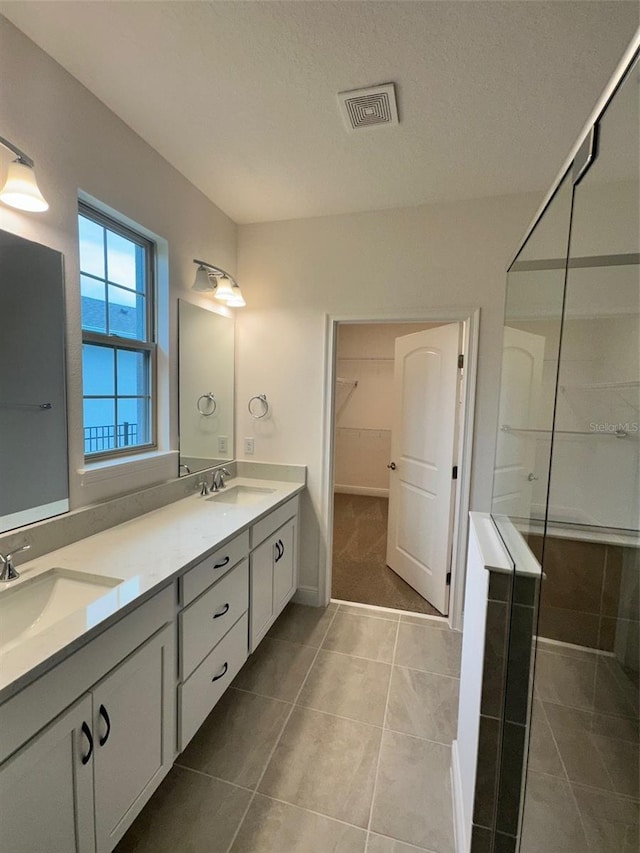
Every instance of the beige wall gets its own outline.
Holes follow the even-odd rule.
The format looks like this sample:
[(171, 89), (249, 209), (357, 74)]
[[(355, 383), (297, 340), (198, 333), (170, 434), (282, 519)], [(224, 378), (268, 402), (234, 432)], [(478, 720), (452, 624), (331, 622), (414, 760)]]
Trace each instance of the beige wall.
[[(326, 315), (403, 318), (428, 316), (431, 310), (481, 308), (479, 359), (471, 501), (472, 509), (489, 510), (497, 410), (505, 284), (505, 269), (540, 200), (537, 195), (498, 198), (414, 208), (243, 226), (239, 228), (239, 277), (249, 306), (238, 317), (238, 444), (241, 457), (243, 436), (255, 435), (255, 458), (266, 461), (302, 463), (308, 465), (308, 495), (303, 503), (301, 583), (309, 596), (316, 589), (327, 542), (326, 520), (322, 516), (322, 484), (324, 457), (323, 415), (325, 399)], [(271, 401), (273, 416), (269, 424), (253, 423), (246, 413), (246, 400), (254, 393), (266, 393)]]
[[(168, 261), (162, 286), (169, 289), (169, 317), (164, 320), (159, 363), (165, 377), (160, 396), (164, 427), (162, 437), (164, 449), (177, 449), (177, 354), (175, 345), (177, 296), (197, 302), (189, 289), (196, 271), (191, 259), (201, 257), (234, 272), (236, 264), (236, 225), (104, 105), (38, 47), (0, 16), (0, 133), (34, 158), (41, 190), (51, 205), (45, 214), (23, 214), (0, 204), (0, 227), (63, 252), (65, 265), (68, 363), (67, 367), (71, 503), (73, 507), (177, 473), (177, 459), (164, 460), (164, 466), (136, 473), (133, 483), (122, 478), (85, 488), (77, 471), (83, 464), (80, 307), (77, 228), (78, 190), (84, 191), (164, 239), (168, 244)], [(0, 172), (3, 176), (11, 155), (0, 147)]]

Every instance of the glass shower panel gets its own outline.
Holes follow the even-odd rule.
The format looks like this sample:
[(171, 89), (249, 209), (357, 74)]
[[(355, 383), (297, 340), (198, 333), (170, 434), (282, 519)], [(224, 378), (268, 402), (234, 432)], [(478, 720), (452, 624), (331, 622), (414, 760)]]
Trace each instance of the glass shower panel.
[(640, 151), (639, 74), (636, 62), (598, 124), (597, 157), (581, 181), (575, 186), (551, 465), (536, 654), (535, 686), (523, 818), (521, 852), (526, 853), (593, 850), (599, 853), (630, 853), (638, 850), (639, 783), (638, 718), (640, 523)]

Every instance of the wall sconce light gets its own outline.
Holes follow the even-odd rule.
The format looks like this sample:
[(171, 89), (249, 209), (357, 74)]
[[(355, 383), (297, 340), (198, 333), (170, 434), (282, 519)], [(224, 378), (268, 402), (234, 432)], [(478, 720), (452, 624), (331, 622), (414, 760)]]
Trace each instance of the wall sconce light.
[(0, 193), (0, 201), (8, 205), (21, 210), (32, 212), (42, 212), (48, 209), (49, 205), (42, 195), (38, 187), (35, 176), (33, 160), (18, 148), (4, 138), (0, 136), (0, 144), (16, 155), (16, 159), (9, 165), (6, 181)]
[(233, 277), (223, 269), (194, 258), (194, 262), (198, 267), (192, 289), (198, 292), (206, 292), (213, 293), (216, 299), (224, 303), (229, 307), (244, 307), (246, 304), (239, 286)]

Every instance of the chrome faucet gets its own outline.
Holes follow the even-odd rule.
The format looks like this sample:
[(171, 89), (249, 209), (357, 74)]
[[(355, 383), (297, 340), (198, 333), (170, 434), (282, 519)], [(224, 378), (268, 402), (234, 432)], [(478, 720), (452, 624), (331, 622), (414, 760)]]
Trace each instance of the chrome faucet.
[(225, 477), (230, 477), (231, 473), (225, 467), (217, 469), (213, 472), (211, 491), (216, 492), (221, 489), (225, 488)]
[(20, 575), (13, 565), (13, 557), (17, 554), (30, 549), (31, 545), (25, 545), (11, 553), (6, 555), (0, 554), (0, 562), (2, 563), (2, 567), (0, 570), (0, 582), (6, 582), (18, 579)]

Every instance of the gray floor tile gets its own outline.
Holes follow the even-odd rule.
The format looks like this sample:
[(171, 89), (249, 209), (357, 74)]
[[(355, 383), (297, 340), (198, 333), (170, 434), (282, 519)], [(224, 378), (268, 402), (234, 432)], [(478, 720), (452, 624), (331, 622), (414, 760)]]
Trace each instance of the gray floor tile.
[(536, 656), (536, 666), (535, 677), (536, 689), (540, 699), (554, 703), (576, 708), (589, 710), (593, 709), (594, 686), (595, 678), (595, 660), (591, 659), (584, 660), (577, 658), (571, 658), (539, 651)]
[(371, 618), (379, 618), (397, 622), (400, 620), (400, 614), (389, 610), (379, 610), (371, 608), (361, 607), (345, 604), (340, 604), (339, 611), (341, 613), (348, 613), (352, 615), (367, 616)]
[(385, 730), (383, 737), (375, 799), (373, 807), (371, 829), (377, 833), (441, 853), (454, 853), (450, 770), (451, 750), (446, 746)]
[(255, 787), (266, 765), (291, 706), (278, 700), (239, 691), (229, 688), (183, 753), (177, 759), (178, 764), (248, 787)]
[(566, 780), (566, 776), (551, 729), (547, 720), (543, 703), (535, 699), (531, 721), (531, 733), (528, 757), (528, 766), (529, 770), (560, 777)]
[(441, 630), (414, 624), (400, 622), (398, 640), (396, 649), (395, 664), (425, 671), (459, 677), (460, 669), (461, 641), (461, 633), (448, 630)]
[(250, 792), (226, 783), (175, 766), (170, 772), (119, 844), (116, 849), (117, 853), (172, 853), (178, 850), (184, 853), (225, 853), (242, 819), (251, 796)]
[(346, 717), (379, 726), (383, 724), (388, 686), (392, 668), (390, 664), (339, 654), (321, 649), (313, 666), (298, 700), (298, 704), (304, 706)]
[(366, 831), (348, 825), (292, 805), (282, 803), (258, 794), (253, 801), (230, 853), (310, 853), (314, 851), (321, 853), (364, 853), (366, 844)]
[(638, 690), (629, 680), (616, 662), (605, 658), (598, 658), (595, 686), (594, 710), (607, 714), (638, 719)]
[(299, 604), (293, 602), (288, 605), (269, 631), (267, 635), (269, 637), (312, 646), (318, 648), (321, 643), (328, 626), (336, 613), (335, 609), (318, 608)]
[(579, 814), (568, 783), (558, 778), (530, 772), (527, 777), (527, 785), (524, 809), (521, 848), (521, 853), (579, 853), (588, 849)]
[(370, 833), (367, 848), (367, 853), (424, 853), (424, 848), (419, 848), (412, 845), (376, 834)]
[(601, 757), (591, 734), (565, 728), (556, 732), (555, 736), (559, 752), (565, 767), (568, 779), (573, 782), (607, 790), (613, 790), (613, 784), (604, 762)]
[(295, 707), (259, 786), (261, 793), (361, 827), (367, 827), (374, 782), (381, 732), (378, 728), (311, 710)]
[(573, 792), (577, 801), (590, 850), (594, 853), (636, 853), (639, 847), (638, 825), (639, 821), (639, 804), (627, 798), (572, 784)]
[(450, 745), (456, 734), (459, 690), (459, 680), (452, 677), (394, 666), (392, 675), (386, 723), (386, 728)]
[(592, 735), (600, 757), (604, 764), (612, 781), (613, 790), (617, 793), (636, 798), (640, 797), (639, 778), (640, 757), (638, 745), (599, 735)]
[(393, 653), (397, 628), (397, 623), (384, 620), (342, 613), (338, 611), (322, 645), (324, 649), (389, 663), (393, 661)]
[(249, 658), (233, 682), (234, 687), (291, 702), (294, 700), (312, 664), (316, 651), (313, 647), (265, 637), (257, 649)]

